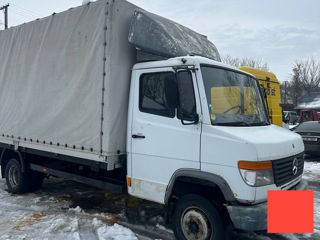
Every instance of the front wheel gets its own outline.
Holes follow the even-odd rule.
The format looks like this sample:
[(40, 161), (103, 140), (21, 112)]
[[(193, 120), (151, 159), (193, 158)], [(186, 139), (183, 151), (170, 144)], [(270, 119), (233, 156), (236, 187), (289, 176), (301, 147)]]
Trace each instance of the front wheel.
[(183, 197), (178, 201), (175, 211), (174, 216), (174, 230), (176, 238), (180, 240), (224, 240), (225, 236), (224, 225), (219, 213), (215, 207), (206, 199), (197, 195), (190, 194)]

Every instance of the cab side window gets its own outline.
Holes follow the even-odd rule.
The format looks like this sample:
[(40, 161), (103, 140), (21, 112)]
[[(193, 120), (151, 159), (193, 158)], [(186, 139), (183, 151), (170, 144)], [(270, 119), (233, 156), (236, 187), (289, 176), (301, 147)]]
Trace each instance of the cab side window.
[(140, 79), (139, 102), (139, 108), (141, 112), (172, 118), (176, 117), (175, 116), (175, 106), (170, 106), (170, 102), (172, 102), (172, 98), (177, 98), (177, 92), (174, 91), (174, 86), (176, 81), (175, 76), (173, 72), (159, 72), (157, 73), (150, 73), (141, 75)]

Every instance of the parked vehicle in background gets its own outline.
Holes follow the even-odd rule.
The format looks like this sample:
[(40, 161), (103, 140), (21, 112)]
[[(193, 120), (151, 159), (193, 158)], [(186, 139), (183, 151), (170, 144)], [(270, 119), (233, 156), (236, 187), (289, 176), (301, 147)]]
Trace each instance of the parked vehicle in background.
[(319, 119), (319, 113), (316, 111), (312, 109), (304, 109), (300, 111), (300, 115), (298, 120), (297, 123), (299, 124), (304, 122), (313, 121), (319, 121), (320, 117)]
[(297, 113), (298, 112), (292, 111), (283, 111), (284, 115), (284, 119), (287, 123), (292, 124), (296, 124), (299, 117)]
[(264, 91), (266, 104), (267, 103), (270, 120), (271, 123), (277, 125), (281, 127), (283, 126), (282, 111), (282, 107), (280, 106), (281, 102), (280, 89), (280, 85), (278, 80), (274, 74), (270, 72), (259, 69), (248, 67), (243, 66), (238, 68), (242, 70), (250, 73), (256, 77), (259, 81), (260, 85)]
[(305, 146), (305, 153), (312, 155), (320, 155), (320, 123), (317, 121), (309, 121), (299, 124), (293, 131), (301, 135)]
[[(123, 193), (162, 204), (166, 206), (168, 222), (172, 223), (177, 239), (223, 240), (226, 225), (231, 224), (237, 229), (252, 230), (265, 230), (267, 226), (267, 194), (269, 190), (304, 189), (305, 183), (302, 179), (304, 162), (302, 158), (304, 147), (301, 137), (297, 134), (270, 124), (258, 80), (251, 74), (221, 63), (219, 53), (214, 45), (204, 36), (169, 20), (141, 9), (127, 1), (119, 0), (101, 0), (0, 32), (0, 121), (1, 173), (6, 179), (9, 193), (23, 193), (40, 188), (44, 176), (51, 175), (73, 180), (114, 192)], [(293, 163), (296, 171), (292, 171)]]

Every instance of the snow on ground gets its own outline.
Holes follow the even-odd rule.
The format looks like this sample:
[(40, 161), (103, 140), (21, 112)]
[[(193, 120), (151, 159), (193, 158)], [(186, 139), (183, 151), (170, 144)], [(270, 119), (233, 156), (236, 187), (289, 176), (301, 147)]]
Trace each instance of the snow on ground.
[(41, 192), (23, 195), (13, 195), (5, 191), (5, 183), (2, 179), (0, 182), (0, 240), (23, 240), (32, 239), (37, 240), (62, 239), (69, 240), (92, 239), (103, 240), (107, 239), (114, 240), (136, 240), (137, 238), (134, 233), (130, 230), (113, 222), (113, 215), (95, 214), (88, 214), (79, 207), (74, 208), (70, 207), (70, 202), (60, 196), (52, 197), (50, 193), (46, 192)]
[[(316, 158), (310, 159), (307, 158), (308, 161), (305, 161), (304, 172), (303, 178), (305, 179), (309, 182), (308, 187), (309, 190), (313, 190), (314, 192), (314, 233), (312, 234), (303, 234), (300, 236), (304, 236), (308, 238), (320, 239), (320, 158)], [(314, 161), (309, 161), (309, 160), (313, 160)]]
[(305, 161), (304, 172), (304, 178), (310, 181), (318, 181), (320, 184), (320, 161), (318, 162), (314, 161), (310, 162), (309, 161)]

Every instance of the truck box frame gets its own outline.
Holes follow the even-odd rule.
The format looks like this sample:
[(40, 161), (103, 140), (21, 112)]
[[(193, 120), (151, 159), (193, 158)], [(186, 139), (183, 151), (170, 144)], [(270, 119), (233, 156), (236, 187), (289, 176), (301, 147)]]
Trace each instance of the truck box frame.
[(136, 60), (136, 50), (128, 41), (128, 34), (132, 17), (137, 7), (129, 2), (101, 0), (27, 23), (0, 32), (0, 53), (3, 63), (0, 67), (0, 100), (2, 104), (0, 111), (0, 142), (43, 151), (103, 162), (109, 161), (111, 169), (118, 167), (116, 162), (118, 154), (126, 154), (126, 126), (131, 69)]

